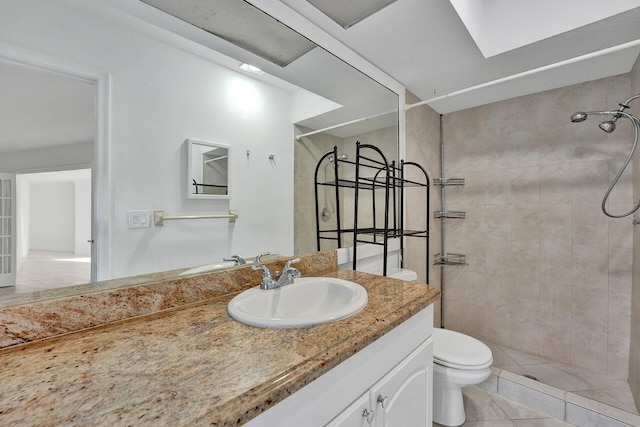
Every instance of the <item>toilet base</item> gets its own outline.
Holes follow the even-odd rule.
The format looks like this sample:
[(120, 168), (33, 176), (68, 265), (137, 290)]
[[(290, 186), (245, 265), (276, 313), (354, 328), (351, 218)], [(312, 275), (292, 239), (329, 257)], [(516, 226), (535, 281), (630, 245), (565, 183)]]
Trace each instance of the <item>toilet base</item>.
[(466, 416), (461, 388), (455, 389), (445, 389), (433, 394), (433, 421), (444, 426), (452, 427), (461, 425), (466, 421)]
[(433, 366), (434, 371), (433, 392), (433, 420), (439, 424), (449, 427), (453, 427), (458, 426), (464, 423), (466, 419), (462, 390), (466, 386), (479, 384), (486, 380), (491, 374), (490, 368), (486, 368), (478, 370), (471, 370), (465, 371), (442, 366), (435, 362)]

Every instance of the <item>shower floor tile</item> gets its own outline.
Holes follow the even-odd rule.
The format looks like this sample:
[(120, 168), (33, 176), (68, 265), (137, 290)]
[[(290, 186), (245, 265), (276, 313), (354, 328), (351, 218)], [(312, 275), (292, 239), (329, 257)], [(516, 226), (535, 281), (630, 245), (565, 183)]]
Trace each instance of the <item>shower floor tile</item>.
[(586, 369), (564, 364), (526, 353), (487, 342), (494, 355), (494, 367), (519, 375), (532, 377), (542, 383), (569, 392), (585, 397), (636, 415), (640, 414), (636, 407), (627, 381), (592, 372)]
[[(467, 418), (465, 422), (462, 426), (467, 427), (568, 427), (572, 425), (559, 420), (520, 404), (509, 400), (497, 394), (486, 391), (476, 386), (471, 386), (463, 388), (463, 397)], [(441, 425), (434, 422), (433, 427), (441, 427)]]

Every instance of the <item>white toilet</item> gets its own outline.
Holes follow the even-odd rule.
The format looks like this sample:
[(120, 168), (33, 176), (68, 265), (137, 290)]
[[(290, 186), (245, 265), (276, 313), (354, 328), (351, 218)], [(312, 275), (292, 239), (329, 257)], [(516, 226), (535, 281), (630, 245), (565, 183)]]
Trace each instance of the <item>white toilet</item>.
[[(445, 426), (458, 426), (464, 423), (466, 418), (462, 394), (462, 388), (468, 385), (480, 384), (490, 376), (493, 361), (491, 349), (480, 341), (464, 334), (446, 329), (434, 328), (433, 334), (434, 342), (434, 352), (433, 369), (434, 373), (433, 390), (433, 421)], [(387, 276), (408, 281), (417, 281), (417, 274), (413, 271), (405, 269), (390, 269)]]
[(435, 328), (433, 333), (434, 341), (434, 362), (433, 369), (434, 373), (433, 392), (433, 421), (445, 426), (459, 426), (465, 422), (466, 416), (463, 403), (462, 388), (468, 385), (473, 385), (481, 383), (491, 375), (491, 365), (493, 361), (491, 350), (485, 344), (474, 338), (457, 332), (439, 328)]

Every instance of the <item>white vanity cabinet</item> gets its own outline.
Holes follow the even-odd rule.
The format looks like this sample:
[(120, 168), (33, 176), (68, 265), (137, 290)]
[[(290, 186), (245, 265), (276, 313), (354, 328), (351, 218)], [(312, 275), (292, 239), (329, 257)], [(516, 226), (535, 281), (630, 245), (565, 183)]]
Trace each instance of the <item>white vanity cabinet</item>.
[(327, 427), (357, 427), (426, 426), (431, 424), (431, 405), (430, 401), (432, 382), (432, 340), (428, 340), (374, 385), (368, 392), (364, 394), (327, 425)]
[(432, 419), (433, 305), (430, 305), (366, 347), (276, 405), (245, 424), (246, 427), (323, 427), (368, 427), (372, 426), (431, 427)]

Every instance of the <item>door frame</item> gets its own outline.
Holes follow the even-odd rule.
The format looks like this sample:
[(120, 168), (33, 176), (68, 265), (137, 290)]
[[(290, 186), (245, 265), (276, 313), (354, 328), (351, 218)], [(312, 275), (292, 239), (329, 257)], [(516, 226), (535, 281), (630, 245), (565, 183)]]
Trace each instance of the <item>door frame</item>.
[(90, 68), (85, 65), (74, 63), (0, 42), (0, 61), (31, 68), (37, 70), (56, 74), (88, 83), (93, 84), (95, 88), (95, 120), (94, 155), (92, 168), (92, 221), (91, 282), (111, 279), (110, 252), (110, 225), (112, 216), (111, 191), (108, 186), (109, 180), (109, 152), (108, 148), (109, 128), (109, 98), (110, 76), (107, 72), (99, 71)]

